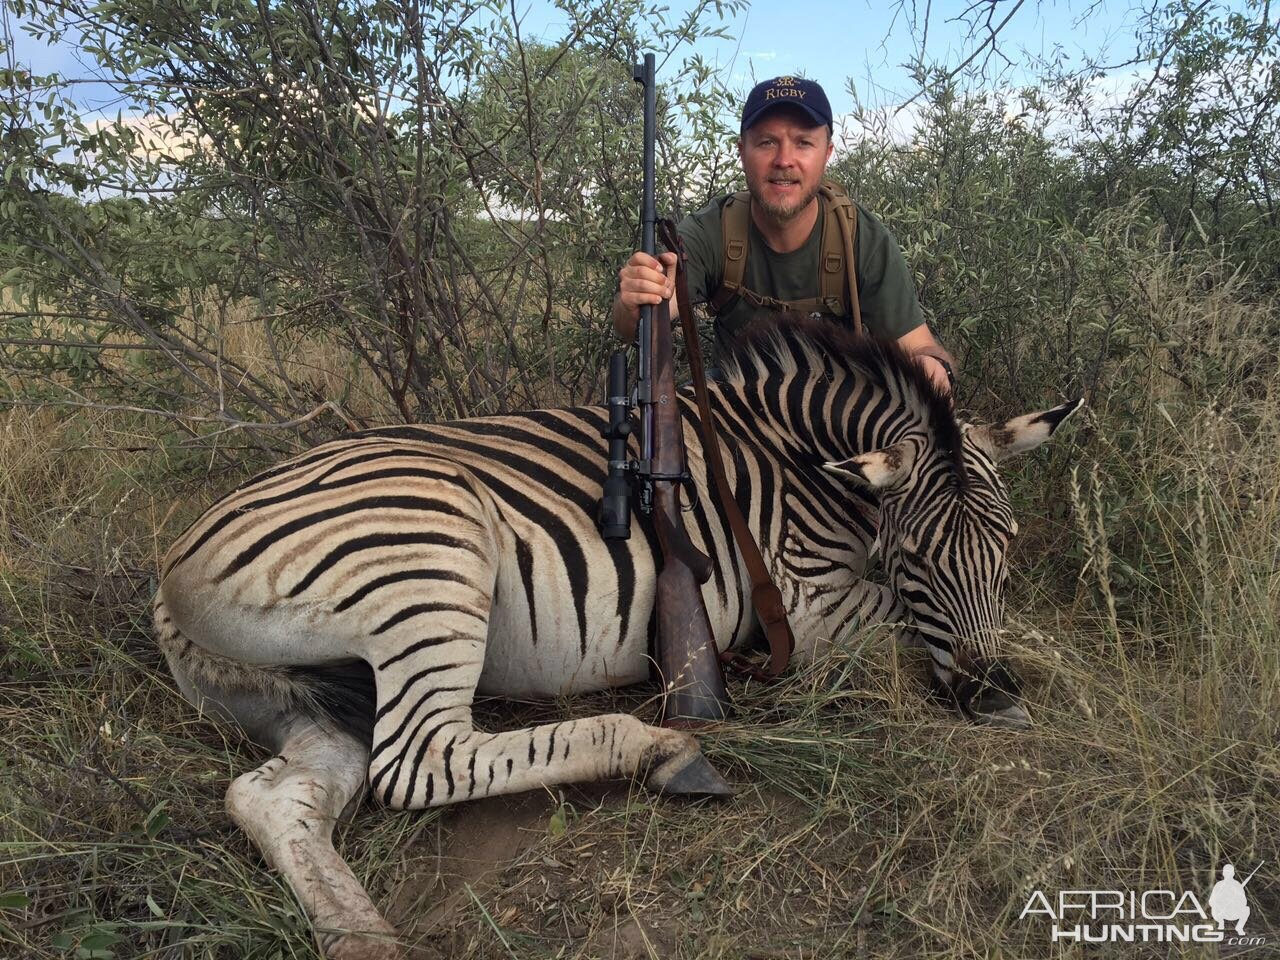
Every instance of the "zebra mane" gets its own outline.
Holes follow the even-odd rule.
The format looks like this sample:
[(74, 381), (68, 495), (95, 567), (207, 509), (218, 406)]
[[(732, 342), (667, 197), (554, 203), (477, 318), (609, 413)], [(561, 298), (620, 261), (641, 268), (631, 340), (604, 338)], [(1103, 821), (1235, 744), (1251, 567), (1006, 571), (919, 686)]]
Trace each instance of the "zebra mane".
[(728, 343), (728, 350), (717, 359), (728, 382), (746, 387), (776, 375), (831, 378), (838, 371), (865, 380), (898, 395), (913, 412), (937, 449), (949, 456), (957, 483), (963, 488), (968, 478), (962, 454), (962, 429), (949, 398), (940, 392), (928, 375), (896, 342), (855, 335), (851, 330), (825, 320), (794, 312), (761, 314)]

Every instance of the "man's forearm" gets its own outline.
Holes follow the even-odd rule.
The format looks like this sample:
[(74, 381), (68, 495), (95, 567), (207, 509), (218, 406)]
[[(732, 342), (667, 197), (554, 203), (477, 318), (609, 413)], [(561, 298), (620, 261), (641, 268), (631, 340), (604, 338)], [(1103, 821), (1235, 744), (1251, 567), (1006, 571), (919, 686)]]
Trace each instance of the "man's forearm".
[(638, 322), (638, 317), (632, 314), (622, 301), (620, 296), (616, 295), (612, 304), (611, 315), (613, 325), (616, 336), (625, 343), (631, 343), (636, 339)]

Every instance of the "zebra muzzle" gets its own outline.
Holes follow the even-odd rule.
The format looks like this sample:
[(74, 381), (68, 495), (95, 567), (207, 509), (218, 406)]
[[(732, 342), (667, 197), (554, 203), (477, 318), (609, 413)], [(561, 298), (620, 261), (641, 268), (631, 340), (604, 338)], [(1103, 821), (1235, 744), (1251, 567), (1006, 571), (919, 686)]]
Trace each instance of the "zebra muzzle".
[(973, 723), (1024, 730), (1032, 725), (1030, 714), (1018, 699), (1020, 684), (1014, 674), (1003, 665), (994, 664), (974, 670), (977, 676), (965, 676), (957, 682), (947, 685), (935, 677), (936, 685), (944, 686), (951, 702), (963, 717)]

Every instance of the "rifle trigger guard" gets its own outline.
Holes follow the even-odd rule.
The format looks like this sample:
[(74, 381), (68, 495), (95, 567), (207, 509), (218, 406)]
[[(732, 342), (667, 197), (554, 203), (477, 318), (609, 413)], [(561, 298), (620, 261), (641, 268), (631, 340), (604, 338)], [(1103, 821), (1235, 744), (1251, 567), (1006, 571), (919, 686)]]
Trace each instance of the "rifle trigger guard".
[(680, 481), (686, 490), (688, 501), (684, 507), (682, 512), (692, 512), (698, 504), (699, 500), (699, 496), (697, 488), (691, 475), (686, 471)]
[(674, 482), (680, 484), (687, 492), (687, 502), (682, 508), (682, 512), (689, 512), (695, 509), (699, 501), (699, 496), (697, 488), (692, 476), (687, 470), (681, 473), (667, 473), (645, 472), (638, 461), (631, 460), (628, 469), (641, 480), (652, 482), (661, 481)]

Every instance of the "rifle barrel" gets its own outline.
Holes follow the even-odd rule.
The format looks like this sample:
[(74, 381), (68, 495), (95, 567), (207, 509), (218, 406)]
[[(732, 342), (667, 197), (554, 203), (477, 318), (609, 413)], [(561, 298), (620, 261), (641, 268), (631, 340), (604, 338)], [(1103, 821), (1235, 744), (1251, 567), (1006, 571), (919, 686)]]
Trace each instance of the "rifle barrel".
[(637, 67), (640, 81), (644, 86), (643, 125), (643, 183), (641, 216), (642, 226), (642, 250), (654, 256), (656, 249), (656, 103), (655, 55), (650, 53), (645, 55), (643, 64)]
[[(642, 63), (633, 67), (633, 78), (643, 85), (643, 178), (641, 211), (642, 239), (641, 250), (651, 256), (656, 255), (656, 102), (655, 55), (647, 52)], [(640, 510), (648, 515), (652, 510), (653, 496), (652, 481), (646, 474), (651, 472), (651, 462), (654, 454), (653, 437), (653, 390), (650, 349), (654, 312), (653, 305), (641, 305), (637, 332), (638, 351), (637, 362), (637, 398), (639, 402), (641, 425), (639, 441), (640, 449)]]

